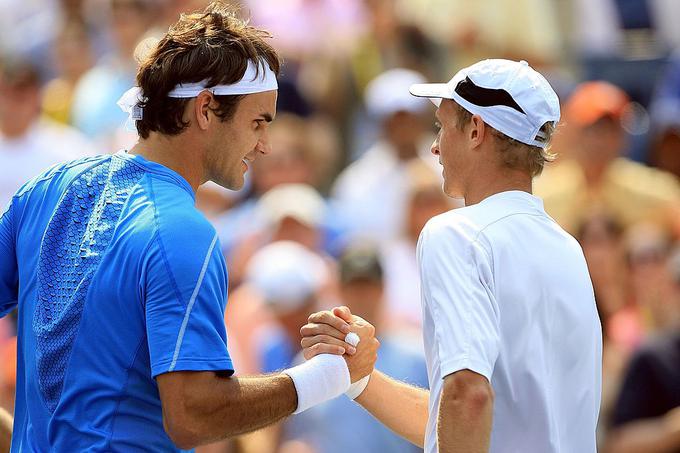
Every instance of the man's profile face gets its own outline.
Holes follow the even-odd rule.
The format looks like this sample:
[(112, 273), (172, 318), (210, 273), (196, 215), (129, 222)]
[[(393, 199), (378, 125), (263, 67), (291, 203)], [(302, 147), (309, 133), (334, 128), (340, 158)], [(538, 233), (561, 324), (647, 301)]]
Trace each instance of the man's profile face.
[(224, 187), (236, 191), (244, 186), (245, 174), (259, 154), (267, 154), (271, 148), (268, 139), (268, 127), (275, 117), (276, 111), (277, 90), (245, 95), (237, 105), (235, 114), (229, 121), (217, 123), (208, 154), (208, 173), (211, 180)]
[(435, 114), (436, 118), (437, 124), (440, 129), (436, 139), (431, 148), (432, 153), (439, 156), (439, 161), (443, 168), (444, 187), (443, 190), (449, 196), (455, 198), (463, 198), (463, 181), (465, 164), (464, 159), (465, 152), (464, 147), (465, 133), (458, 128), (457, 124), (458, 118), (458, 114), (453, 101), (447, 99), (443, 99)]

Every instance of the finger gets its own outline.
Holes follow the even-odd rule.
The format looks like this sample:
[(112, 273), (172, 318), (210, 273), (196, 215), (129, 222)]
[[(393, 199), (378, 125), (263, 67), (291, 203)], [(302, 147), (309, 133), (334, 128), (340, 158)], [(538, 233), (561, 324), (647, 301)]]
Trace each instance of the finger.
[(303, 354), (306, 360), (310, 359), (317, 355), (326, 353), (331, 354), (338, 355), (342, 355), (345, 353), (345, 349), (335, 345), (330, 345), (321, 343), (317, 343), (309, 348), (303, 349)]
[(339, 331), (346, 334), (350, 332), (349, 324), (344, 320), (336, 316), (330, 311), (316, 312), (309, 316), (308, 323), (326, 324), (333, 327)]
[(339, 307), (335, 307), (332, 311), (333, 314), (338, 317), (342, 319), (348, 323), (351, 323), (353, 320), (353, 316), (349, 308), (345, 306), (341, 306)]
[(345, 349), (348, 354), (352, 355), (356, 353), (356, 349), (354, 346), (350, 345), (345, 342), (333, 337), (325, 335), (318, 335), (311, 337), (304, 337), (301, 341), (301, 345), (303, 349), (308, 348), (316, 344), (322, 343), (323, 344), (335, 345)]
[(300, 329), (300, 333), (302, 337), (312, 337), (318, 335), (327, 335), (338, 339), (344, 341), (346, 334), (326, 324), (309, 323), (304, 326)]

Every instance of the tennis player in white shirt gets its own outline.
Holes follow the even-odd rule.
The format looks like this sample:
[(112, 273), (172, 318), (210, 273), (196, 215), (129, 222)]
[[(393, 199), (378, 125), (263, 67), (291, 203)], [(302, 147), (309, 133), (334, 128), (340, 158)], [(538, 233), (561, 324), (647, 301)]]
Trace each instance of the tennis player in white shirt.
[[(431, 149), (443, 165), (444, 190), (449, 196), (465, 199), (465, 207), (434, 217), (422, 231), (418, 246), (424, 324), (423, 329), (430, 385), (430, 392), (401, 383), (375, 371), (350, 395), (383, 423), (429, 453), (442, 452), (595, 453), (595, 434), (601, 394), (601, 330), (586, 262), (579, 244), (547, 215), (540, 199), (532, 195), (532, 180), (553, 157), (547, 148), (560, 115), (558, 99), (547, 80), (525, 62), (486, 60), (459, 71), (447, 84), (413, 85), (411, 94), (430, 98), (438, 107), (436, 115), (440, 131)], [(345, 307), (312, 315), (302, 331), (306, 358), (310, 357), (345, 338), (336, 328), (338, 318), (353, 319)]]

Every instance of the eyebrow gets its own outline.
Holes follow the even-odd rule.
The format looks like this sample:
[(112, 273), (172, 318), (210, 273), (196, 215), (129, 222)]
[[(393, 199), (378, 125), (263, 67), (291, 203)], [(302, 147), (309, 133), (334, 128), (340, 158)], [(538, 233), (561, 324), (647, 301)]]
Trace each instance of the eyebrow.
[(274, 118), (273, 118), (272, 114), (268, 113), (261, 113), (260, 116), (260, 118), (258, 118), (258, 121), (263, 120), (269, 123), (271, 123), (272, 122)]

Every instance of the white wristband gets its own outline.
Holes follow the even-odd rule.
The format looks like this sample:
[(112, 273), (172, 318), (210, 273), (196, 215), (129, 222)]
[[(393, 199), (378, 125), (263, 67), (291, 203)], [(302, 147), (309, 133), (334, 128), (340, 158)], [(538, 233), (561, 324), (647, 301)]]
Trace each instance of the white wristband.
[(345, 394), (347, 396), (351, 399), (354, 400), (365, 390), (369, 382), (371, 374), (368, 375), (352, 384)]
[(298, 406), (294, 414), (300, 413), (311, 407), (341, 395), (349, 389), (351, 384), (350, 376), (346, 361), (340, 355), (324, 354), (319, 354), (301, 365), (282, 371), (293, 379), (298, 397)]

